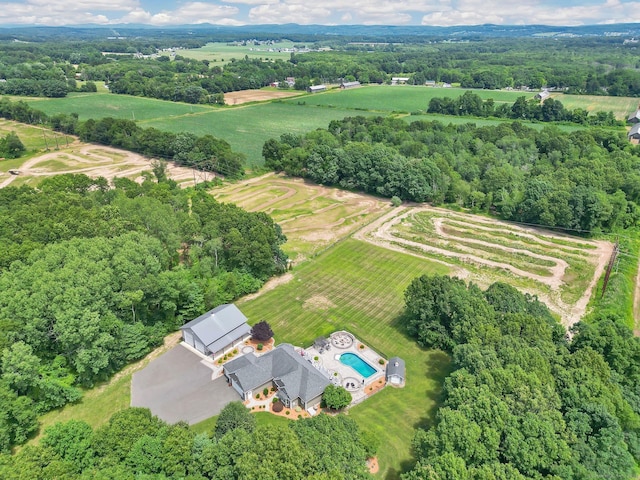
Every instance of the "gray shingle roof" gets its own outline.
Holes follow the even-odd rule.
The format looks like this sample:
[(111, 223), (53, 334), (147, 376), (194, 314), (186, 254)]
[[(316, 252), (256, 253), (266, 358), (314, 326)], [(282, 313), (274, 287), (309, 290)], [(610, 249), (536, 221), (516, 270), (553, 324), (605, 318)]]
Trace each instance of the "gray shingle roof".
[(223, 304), (187, 323), (181, 327), (181, 330), (190, 329), (211, 352), (215, 352), (228, 345), (241, 337), (250, 333), (251, 329), (247, 323), (247, 319), (235, 305), (231, 304)]
[(293, 346), (289, 344), (282, 344), (273, 350), (261, 356), (247, 359), (240, 357), (225, 364), (224, 368), (226, 375), (233, 376), (242, 389), (246, 392), (262, 385), (272, 380), (278, 381), (280, 389), (284, 391), (290, 399), (300, 398), (305, 403), (321, 394), (330, 382), (324, 375), (294, 350)]
[(640, 120), (640, 110), (637, 110), (631, 114), (628, 118), (627, 121), (629, 122), (634, 121), (638, 122), (636, 121)]
[(391, 357), (387, 365), (386, 374), (387, 378), (393, 375), (396, 375), (404, 379), (405, 375), (405, 361), (398, 357)]
[(638, 124), (633, 125), (628, 133), (628, 137), (640, 134), (640, 123), (636, 123)]

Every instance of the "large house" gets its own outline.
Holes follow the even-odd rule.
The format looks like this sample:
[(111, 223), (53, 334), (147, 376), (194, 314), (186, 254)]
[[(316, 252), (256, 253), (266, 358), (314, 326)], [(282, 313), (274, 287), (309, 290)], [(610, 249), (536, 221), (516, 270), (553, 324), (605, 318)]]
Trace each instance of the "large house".
[(223, 304), (187, 323), (181, 327), (184, 342), (205, 355), (212, 355), (214, 358), (224, 354), (251, 337), (251, 327), (247, 324), (247, 319), (234, 304)]
[(299, 353), (289, 344), (280, 344), (277, 348), (259, 357), (251, 353), (239, 357), (226, 363), (223, 369), (224, 374), (231, 386), (246, 400), (250, 399), (256, 393), (261, 393), (266, 388), (277, 388), (277, 396), (286, 407), (293, 408), (299, 406), (305, 409), (309, 409), (319, 405), (324, 390), (330, 384), (330, 380)]

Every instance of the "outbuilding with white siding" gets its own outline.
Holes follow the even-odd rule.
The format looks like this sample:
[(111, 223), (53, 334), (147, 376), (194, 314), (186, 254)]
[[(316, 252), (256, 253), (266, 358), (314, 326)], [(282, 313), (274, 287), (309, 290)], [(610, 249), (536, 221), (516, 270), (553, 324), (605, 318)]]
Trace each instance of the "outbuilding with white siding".
[(205, 355), (216, 357), (224, 354), (251, 337), (251, 329), (244, 314), (233, 304), (223, 304), (187, 323), (181, 327), (183, 342)]

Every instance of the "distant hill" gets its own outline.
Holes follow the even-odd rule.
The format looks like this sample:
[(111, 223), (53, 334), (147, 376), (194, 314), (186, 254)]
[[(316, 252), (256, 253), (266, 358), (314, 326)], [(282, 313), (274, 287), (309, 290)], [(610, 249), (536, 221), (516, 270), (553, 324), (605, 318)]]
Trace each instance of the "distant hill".
[(354, 38), (364, 41), (368, 39), (379, 41), (382, 39), (389, 40), (411, 37), (467, 38), (498, 37), (574, 37), (597, 36), (640, 36), (640, 23), (573, 26), (521, 25), (491, 25), (438, 27), (434, 26), (378, 26), (356, 25), (305, 25), (291, 24), (251, 25), (231, 27), (206, 24), (156, 27), (142, 24), (105, 25), (85, 25), (54, 27), (38, 26), (0, 26), (0, 40), (15, 39), (30, 39), (41, 40), (71, 37), (76, 39), (103, 38), (112, 37), (116, 38), (182, 36), (194, 38), (208, 37), (227, 38), (231, 39), (250, 35), (259, 37), (267, 35), (291, 38), (304, 41), (340, 36)]

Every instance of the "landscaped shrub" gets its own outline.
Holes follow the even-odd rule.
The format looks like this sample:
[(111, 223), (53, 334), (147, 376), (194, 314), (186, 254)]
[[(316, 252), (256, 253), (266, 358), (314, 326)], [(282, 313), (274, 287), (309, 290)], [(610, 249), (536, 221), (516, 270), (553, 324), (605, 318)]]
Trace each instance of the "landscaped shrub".
[(347, 406), (352, 402), (352, 396), (343, 386), (328, 385), (325, 390), (322, 396), (322, 400), (324, 405), (329, 408), (333, 410), (339, 410)]
[(253, 326), (251, 332), (252, 336), (255, 340), (262, 341), (267, 341), (271, 339), (274, 335), (272, 330), (269, 324), (265, 321), (260, 321)]
[(290, 415), (290, 411), (288, 410), (284, 413), (286, 413), (286, 415)]
[(232, 355), (236, 355), (238, 352), (237, 348), (236, 350), (235, 348), (232, 353), (234, 354)]
[(316, 355), (314, 358), (314, 361), (318, 361), (319, 359), (318, 355), (317, 357)]
[(384, 365), (385, 364), (385, 360), (381, 358), (380, 358), (378, 362), (380, 365)]
[(359, 347), (361, 350), (365, 348), (365, 345), (364, 344), (360, 344)]
[(263, 344), (261, 343), (257, 345), (257, 350), (260, 351), (263, 349)]
[(263, 390), (263, 395), (266, 397), (269, 393), (269, 389), (265, 387)]
[(284, 408), (284, 406), (282, 402), (278, 400), (278, 401), (273, 403), (272, 407), (272, 411), (276, 413), (277, 413), (281, 412)]
[(279, 400), (277, 397), (274, 397), (272, 401), (273, 404), (277, 403)]
[(260, 394), (259, 393), (255, 395), (256, 400), (257, 399), (260, 399)]
[(397, 196), (392, 196), (391, 201), (392, 206), (397, 207), (401, 205), (402, 204), (402, 200)]

